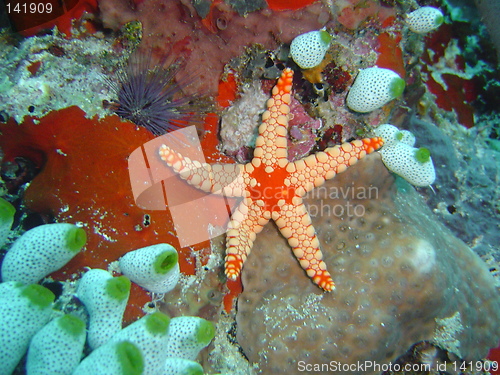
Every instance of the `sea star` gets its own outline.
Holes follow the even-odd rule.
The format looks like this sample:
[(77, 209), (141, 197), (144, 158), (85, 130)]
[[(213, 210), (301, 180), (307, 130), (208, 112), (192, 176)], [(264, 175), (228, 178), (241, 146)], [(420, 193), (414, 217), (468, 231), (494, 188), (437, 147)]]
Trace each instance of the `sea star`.
[(376, 150), (384, 144), (380, 137), (357, 140), (333, 147), (291, 163), (287, 158), (287, 135), (293, 73), (291, 69), (286, 68), (272, 91), (272, 96), (267, 103), (267, 109), (263, 114), (252, 162), (245, 164), (210, 164), (193, 161), (181, 155), (165, 145), (161, 146), (159, 153), (162, 160), (190, 184), (206, 192), (221, 194), (230, 197), (243, 197), (242, 201), (232, 215), (227, 231), (227, 247), (225, 261), (225, 272), (228, 278), (235, 280), (238, 276), (255, 240), (256, 236), (272, 217), (282, 234), (286, 238), (300, 264), (312, 281), (327, 292), (336, 288), (323, 260), (319, 242), (302, 198), (305, 194), (355, 163), (367, 154)]

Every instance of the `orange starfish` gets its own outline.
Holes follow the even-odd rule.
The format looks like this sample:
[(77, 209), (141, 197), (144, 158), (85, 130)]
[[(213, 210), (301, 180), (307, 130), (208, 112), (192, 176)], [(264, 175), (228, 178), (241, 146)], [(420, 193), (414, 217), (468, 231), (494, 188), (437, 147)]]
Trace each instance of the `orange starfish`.
[(366, 155), (380, 148), (383, 143), (381, 138), (367, 138), (332, 147), (291, 163), (287, 158), (287, 135), (291, 96), (293, 70), (286, 68), (272, 91), (272, 98), (267, 101), (267, 109), (262, 116), (263, 122), (260, 126), (253, 159), (248, 164), (209, 164), (189, 160), (163, 144), (159, 151), (161, 159), (190, 184), (206, 192), (221, 194), (230, 197), (243, 197), (243, 200), (232, 215), (227, 232), (227, 247), (225, 261), (225, 272), (228, 278), (235, 280), (238, 276), (255, 240), (256, 236), (272, 218), (276, 223), (282, 235), (286, 238), (299, 262), (313, 282), (326, 291), (334, 290), (335, 285), (322, 258), (319, 242), (302, 198), (305, 194), (355, 163)]

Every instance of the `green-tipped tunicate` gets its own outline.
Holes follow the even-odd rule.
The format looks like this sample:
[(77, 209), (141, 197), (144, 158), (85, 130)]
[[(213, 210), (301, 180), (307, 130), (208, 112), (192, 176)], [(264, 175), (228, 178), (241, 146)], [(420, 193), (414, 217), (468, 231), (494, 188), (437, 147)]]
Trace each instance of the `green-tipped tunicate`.
[(131, 286), (131, 282), (127, 277), (123, 276), (111, 278), (106, 281), (106, 293), (112, 298), (120, 302), (128, 298), (130, 292)]
[(437, 8), (429, 6), (425, 6), (418, 9), (408, 14), (406, 21), (408, 28), (412, 31), (419, 34), (424, 34), (437, 29), (444, 21), (444, 16), (442, 12)]
[(32, 305), (40, 309), (44, 309), (51, 305), (55, 298), (53, 292), (46, 288), (40, 285), (36, 284), (31, 284), (22, 289), (21, 295), (29, 300)]
[(176, 251), (169, 250), (171, 251), (165, 251), (159, 254), (156, 258), (154, 264), (154, 268), (157, 273), (162, 274), (166, 274), (175, 267), (176, 264), (178, 264), (178, 255)]
[(390, 89), (391, 99), (393, 99), (397, 98), (402, 95), (406, 86), (406, 85), (405, 81), (401, 78), (400, 77), (396, 77), (391, 81), (389, 91)]
[(422, 147), (418, 149), (412, 146), (415, 144), (415, 136), (410, 132), (406, 130), (400, 130), (396, 127), (390, 124), (382, 124), (374, 130), (375, 135), (382, 137), (384, 141), (384, 145), (379, 152), (382, 156), (382, 160), (387, 168), (391, 171), (399, 175), (415, 186), (428, 186), (434, 182), (436, 177), (434, 168), (430, 152), (427, 148)]
[(146, 323), (146, 329), (150, 334), (155, 335), (159, 334), (162, 335), (167, 333), (170, 322), (170, 318), (166, 315), (160, 312), (155, 312), (145, 317)]
[(78, 337), (85, 333), (85, 323), (79, 318), (75, 316), (67, 314), (63, 316), (57, 320), (57, 322), (60, 328), (64, 333), (74, 337)]
[(147, 290), (154, 293), (166, 293), (173, 289), (177, 283), (180, 275), (180, 270), (178, 262), (178, 255), (176, 249), (170, 245), (165, 243), (161, 243), (129, 252), (119, 259), (119, 266), (122, 273), (134, 282)]
[(200, 351), (210, 343), (215, 334), (215, 329), (212, 323), (202, 318), (191, 316), (184, 316), (180, 317), (171, 318), (169, 330), (167, 357), (172, 358), (182, 358), (192, 360), (194, 360)]
[(55, 296), (51, 291), (42, 286), (35, 284), (26, 286), (13, 283), (9, 283), (7, 287), (2, 289), (2, 294), (0, 298), (0, 375), (10, 375), (26, 352), (31, 339), (50, 319), (53, 313), (52, 307)]
[(395, 72), (389, 69), (374, 67), (361, 69), (356, 77), (354, 82), (349, 91), (346, 101), (347, 106), (352, 110), (357, 112), (364, 113), (370, 112), (383, 106), (390, 101), (400, 96), (403, 92), (405, 88), (405, 81)]
[(128, 341), (123, 341), (116, 344), (116, 351), (119, 364), (121, 368), (121, 373), (124, 375), (129, 375), (142, 374), (144, 367), (144, 360), (142, 356), (141, 352), (138, 347), (134, 344)]
[(435, 180), (436, 176), (435, 171), (430, 153), (422, 151), (407, 144), (399, 142), (389, 147), (384, 148), (380, 151), (383, 162), (389, 170), (399, 175), (413, 185), (423, 187), (432, 184)]
[(51, 273), (60, 269), (79, 252), (86, 242), (86, 234), (84, 230), (72, 224), (64, 223), (42, 225), (34, 228), (26, 232), (16, 240), (7, 253), (2, 264), (2, 277), (3, 281), (17, 281), (27, 284), (36, 283)]
[(53, 320), (42, 328), (33, 338), (30, 343), (27, 357), (26, 368), (28, 375), (40, 375), (71, 374), (78, 365), (81, 359), (86, 337), (85, 323), (78, 317), (71, 315), (64, 315)]
[(137, 345), (129, 341), (110, 341), (90, 353), (77, 367), (72, 375), (94, 375), (98, 374), (115, 375), (141, 375), (145, 374), (144, 369), (145, 362), (140, 350)]
[(199, 324), (196, 337), (196, 341), (201, 344), (205, 346), (207, 346), (215, 336), (215, 328), (212, 322), (206, 320), (202, 320)]
[(416, 141), (414, 134), (407, 130), (401, 130), (393, 125), (389, 124), (380, 124), (374, 131), (375, 135), (382, 138), (384, 141), (384, 147), (389, 147), (393, 145), (398, 142), (405, 143), (413, 147)]
[(322, 62), (329, 47), (332, 37), (326, 30), (317, 30), (299, 35), (292, 40), (290, 47), (290, 54), (292, 58), (299, 67), (303, 69), (309, 69), (317, 66)]
[(101, 269), (93, 269), (86, 272), (83, 276), (78, 285), (76, 295), (85, 306), (89, 314), (88, 341), (90, 348), (95, 349), (107, 342), (116, 333), (121, 330), (123, 316), (128, 300), (131, 285), (129, 280), (124, 276), (114, 278), (109, 272)]
[(141, 318), (120, 331), (111, 338), (109, 342), (129, 341), (138, 347), (144, 360), (144, 374), (156, 374), (161, 373), (167, 350), (167, 337), (169, 328), (170, 318), (166, 315), (160, 312), (155, 312)]

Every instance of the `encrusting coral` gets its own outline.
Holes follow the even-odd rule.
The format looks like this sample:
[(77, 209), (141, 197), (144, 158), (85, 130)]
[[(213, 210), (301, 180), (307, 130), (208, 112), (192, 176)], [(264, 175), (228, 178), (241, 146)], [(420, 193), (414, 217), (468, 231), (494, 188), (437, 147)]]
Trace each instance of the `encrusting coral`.
[(246, 161), (245, 155), (237, 151), (244, 149), (245, 146), (254, 146), (256, 137), (255, 124), (258, 123), (268, 97), (263, 91), (259, 82), (253, 82), (250, 84), (244, 85), (240, 97), (228, 108), (221, 114), (221, 121), (219, 134), (222, 141), (222, 151), (229, 155), (235, 155), (238, 162), (242, 162)]
[[(422, 339), (433, 340), (438, 324), (436, 320), (450, 317), (458, 313), (463, 329), (456, 332), (452, 340), (460, 342), (458, 355), (470, 360), (478, 360), (486, 355), (489, 348), (496, 345), (500, 336), (500, 297), (493, 278), (482, 260), (438, 222), (409, 185), (396, 185), (377, 155), (370, 155), (349, 169), (349, 173), (341, 174), (305, 199), (323, 249), (325, 264), (333, 266), (332, 278), (338, 287), (334, 294), (322, 294), (302, 275), (303, 271), (297, 268), (286, 244), (275, 228), (268, 226), (257, 236), (252, 254), (247, 259), (242, 274), (244, 290), (238, 302), (237, 317), (237, 339), (249, 361), (258, 364), (262, 373), (296, 373), (298, 364), (327, 363), (350, 364), (367, 361), (385, 365), (403, 349)], [(362, 374), (377, 373), (376, 369), (368, 368)]]
[[(289, 43), (296, 35), (321, 28), (328, 18), (328, 7), (319, 1), (296, 11), (272, 12), (266, 9), (249, 13), (243, 17), (237, 15), (226, 2), (212, 2), (209, 13), (202, 19), (191, 1), (171, 2), (161, 2), (157, 0), (144, 1), (133, 6), (126, 0), (100, 0), (100, 12), (105, 27), (117, 30), (125, 23), (138, 19), (143, 25), (143, 40), (139, 48), (141, 52), (153, 50), (161, 56), (170, 50), (181, 51), (189, 57), (181, 74), (187, 77), (198, 77), (189, 88), (188, 94), (194, 92), (205, 92), (211, 94), (217, 92), (219, 76), (213, 72), (223, 72), (223, 66), (232, 58), (241, 54), (250, 43), (258, 43), (269, 49), (276, 48), (280, 42)], [(156, 22), (159, 18), (163, 22)]]

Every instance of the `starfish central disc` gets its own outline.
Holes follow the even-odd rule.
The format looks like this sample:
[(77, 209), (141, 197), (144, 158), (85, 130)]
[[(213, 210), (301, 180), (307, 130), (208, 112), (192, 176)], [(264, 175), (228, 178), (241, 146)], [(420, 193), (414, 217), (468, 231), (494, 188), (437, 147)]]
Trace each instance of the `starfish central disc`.
[(190, 184), (206, 192), (223, 194), (232, 197), (244, 197), (232, 215), (228, 225), (226, 243), (225, 272), (227, 277), (234, 280), (238, 277), (245, 261), (252, 248), (256, 236), (271, 219), (275, 221), (281, 233), (287, 240), (301, 266), (314, 283), (326, 291), (334, 290), (335, 285), (327, 269), (311, 219), (302, 200), (305, 194), (355, 163), (366, 155), (381, 147), (384, 143), (380, 137), (357, 140), (327, 149), (294, 162), (287, 161), (287, 138), (293, 71), (286, 68), (272, 91), (272, 96), (267, 103), (267, 109), (262, 116), (263, 122), (260, 126), (252, 161), (246, 165), (234, 164), (203, 164), (186, 158), (164, 145), (159, 149), (160, 157), (177, 173)]
[(293, 197), (295, 197), (295, 186), (285, 186), (284, 182), (288, 174), (285, 168), (277, 167), (270, 173), (268, 173), (262, 168), (255, 169), (253, 173), (250, 174), (250, 178), (258, 181), (256, 186), (247, 188), (250, 194), (249, 198), (253, 201), (258, 201), (260, 200), (264, 202), (264, 208), (268, 211), (279, 211), (279, 207), (284, 203), (291, 204)]

